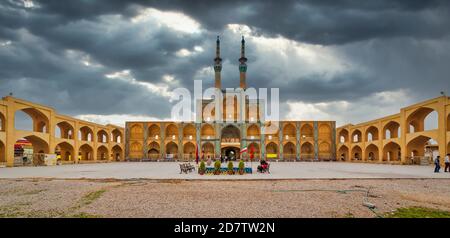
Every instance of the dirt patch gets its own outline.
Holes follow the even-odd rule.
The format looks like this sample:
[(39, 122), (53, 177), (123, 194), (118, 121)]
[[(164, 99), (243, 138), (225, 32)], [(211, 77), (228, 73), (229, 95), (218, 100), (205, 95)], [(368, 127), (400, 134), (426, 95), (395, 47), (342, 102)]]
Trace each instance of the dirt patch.
[[(327, 180), (218, 181), (154, 180), (105, 180), (36, 180), (11, 180), (7, 183), (0, 183), (0, 217), (159, 217), (356, 217), (375, 217), (395, 211), (400, 208), (419, 207), (450, 211), (450, 180), (418, 179), (385, 180), (381, 179)], [(371, 209), (370, 204), (376, 206)]]

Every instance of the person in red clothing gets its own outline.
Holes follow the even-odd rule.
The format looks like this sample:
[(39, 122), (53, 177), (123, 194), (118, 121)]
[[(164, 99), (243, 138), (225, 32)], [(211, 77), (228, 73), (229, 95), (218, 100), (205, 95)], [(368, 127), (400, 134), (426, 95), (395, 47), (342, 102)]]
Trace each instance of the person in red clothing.
[(262, 170), (263, 171), (265, 172), (267, 170), (268, 166), (267, 162), (263, 161), (262, 166), (261, 164)]
[(266, 161), (265, 160), (261, 160), (260, 164), (257, 169), (258, 169), (258, 171), (262, 173), (262, 172), (266, 172), (268, 167), (268, 165)]

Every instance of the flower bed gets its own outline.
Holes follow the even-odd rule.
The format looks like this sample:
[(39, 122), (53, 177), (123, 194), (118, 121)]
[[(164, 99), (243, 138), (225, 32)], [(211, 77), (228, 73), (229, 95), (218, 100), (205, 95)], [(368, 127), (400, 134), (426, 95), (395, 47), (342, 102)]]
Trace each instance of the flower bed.
[[(215, 168), (213, 167), (206, 167), (205, 170), (205, 174), (214, 174)], [(228, 168), (221, 167), (220, 170), (220, 174), (223, 175), (227, 175)], [(244, 169), (244, 173), (247, 174), (252, 174), (252, 168), (248, 167), (247, 167), (245, 168)], [(239, 167), (234, 167), (233, 170), (235, 174), (238, 174), (239, 169), (237, 168)]]

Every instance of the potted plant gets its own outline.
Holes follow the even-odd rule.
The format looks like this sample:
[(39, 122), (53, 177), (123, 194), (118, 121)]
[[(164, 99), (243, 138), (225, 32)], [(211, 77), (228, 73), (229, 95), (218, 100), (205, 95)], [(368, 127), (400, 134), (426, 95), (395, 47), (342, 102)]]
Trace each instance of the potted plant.
[(244, 172), (245, 166), (244, 161), (242, 160), (240, 160), (238, 167), (238, 171), (240, 175), (243, 175), (245, 171)]
[(233, 175), (234, 174), (233, 167), (233, 162), (229, 161), (228, 165), (228, 169), (227, 172), (229, 175)]
[(204, 175), (206, 168), (205, 162), (202, 160), (200, 163), (198, 170), (198, 172), (200, 175)]
[(216, 160), (214, 164), (214, 174), (216, 175), (220, 175), (221, 162), (220, 160)]

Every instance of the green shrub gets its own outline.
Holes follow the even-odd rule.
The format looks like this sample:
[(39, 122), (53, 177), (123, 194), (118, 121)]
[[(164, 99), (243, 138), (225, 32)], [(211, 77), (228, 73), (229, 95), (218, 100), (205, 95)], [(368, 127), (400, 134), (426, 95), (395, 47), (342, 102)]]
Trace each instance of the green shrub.
[(233, 162), (229, 161), (228, 166), (228, 171), (233, 171)]
[(245, 164), (243, 160), (240, 160), (239, 165), (238, 166), (239, 170), (244, 170), (245, 166)]
[(214, 167), (216, 171), (219, 170), (220, 170), (221, 166), (221, 161), (220, 160), (216, 160), (214, 164)]
[(203, 160), (200, 162), (199, 169), (201, 171), (205, 171), (206, 170), (206, 166), (204, 161)]

